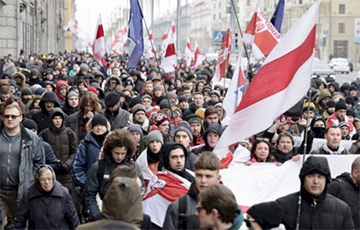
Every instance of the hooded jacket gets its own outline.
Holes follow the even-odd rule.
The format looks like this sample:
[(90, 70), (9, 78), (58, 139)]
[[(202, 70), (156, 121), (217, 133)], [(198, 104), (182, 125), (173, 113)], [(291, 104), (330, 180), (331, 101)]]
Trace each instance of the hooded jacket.
[[(285, 225), (286, 229), (295, 229), (297, 220), (298, 205), (299, 196), (302, 197), (299, 229), (354, 229), (354, 227), (350, 207), (344, 202), (326, 193), (327, 185), (329, 183), (331, 176), (329, 166), (326, 158), (310, 156), (304, 164), (300, 172), (301, 187), (301, 191), (280, 198), (275, 201), (284, 208), (284, 215), (282, 223)], [(304, 186), (304, 180), (305, 176), (313, 173), (318, 173), (324, 175), (326, 178), (326, 183), (324, 191), (320, 196), (316, 197), (307, 192)]]
[(105, 196), (103, 202), (102, 211), (103, 219), (101, 220), (90, 223), (83, 225), (76, 229), (80, 230), (84, 229), (98, 229), (103, 226), (115, 221), (122, 221), (131, 225), (136, 229), (140, 229), (140, 225), (143, 220), (142, 201), (140, 187), (134, 179), (122, 177), (116, 177), (111, 183)]
[(65, 103), (66, 97), (66, 96), (61, 95), (60, 92), (61, 87), (65, 86), (68, 91), (68, 85), (66, 81), (63, 81), (61, 80), (56, 83), (56, 93), (60, 107), (63, 107)]
[(54, 171), (50, 168), (53, 175), (54, 185), (53, 189), (48, 194), (41, 189), (38, 179), (38, 174), (39, 170), (37, 170), (35, 178), (35, 184), (34, 182), (25, 193), (22, 199), (20, 208), (17, 216), (13, 224), (13, 229), (25, 229), (27, 221), (29, 222), (28, 229), (75, 229), (79, 224), (79, 219), (76, 212), (72, 198), (68, 190), (62, 186), (59, 182), (56, 181)]
[(26, 82), (26, 78), (24, 74), (20, 72), (15, 72), (17, 73), (14, 73), (13, 77), (16, 79), (18, 77), (21, 79), (20, 83), (17, 83), (18, 87), (19, 85), (20, 90), (25, 89), (23, 88), (27, 88), (30, 86), (24, 82)]
[(205, 144), (204, 146), (197, 148), (193, 150), (192, 150), (196, 155), (200, 155), (202, 153), (206, 151), (213, 151), (214, 148), (209, 146), (209, 144), (207, 138), (208, 135), (210, 131), (215, 132), (221, 137), (222, 133), (221, 125), (219, 124), (212, 124), (208, 126), (203, 136), (203, 140)]

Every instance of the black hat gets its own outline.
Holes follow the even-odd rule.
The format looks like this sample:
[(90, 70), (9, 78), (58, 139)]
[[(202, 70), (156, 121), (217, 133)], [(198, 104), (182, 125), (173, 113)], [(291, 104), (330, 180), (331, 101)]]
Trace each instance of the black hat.
[(21, 90), (21, 96), (32, 95), (32, 92), (30, 88), (25, 88)]
[(269, 229), (274, 228), (280, 225), (282, 221), (284, 214), (284, 209), (277, 202), (271, 201), (273, 202), (266, 202), (254, 205), (248, 209), (247, 214), (251, 215), (251, 216), (255, 221), (257, 223), (263, 228), (261, 229)]
[(329, 108), (330, 107), (331, 108), (335, 108), (336, 105), (335, 101), (331, 100), (329, 100), (326, 104), (325, 108)]
[(161, 110), (164, 109), (170, 109), (171, 107), (171, 106), (168, 101), (167, 99), (163, 99), (159, 104)]
[(109, 93), (105, 98), (105, 103), (106, 107), (111, 107), (118, 103), (120, 99), (120, 95), (117, 93), (111, 92), (113, 93)]
[(35, 121), (31, 119), (27, 119), (22, 122), (22, 123), (25, 128), (38, 130), (38, 127)]
[(347, 106), (344, 100), (340, 99), (336, 104), (335, 109), (335, 111), (338, 111), (344, 109), (342, 110), (347, 110)]
[(187, 102), (188, 101), (186, 96), (182, 95), (179, 97), (179, 103), (183, 102)]
[(355, 112), (351, 109), (347, 109), (346, 115), (349, 116), (355, 117)]
[(102, 125), (106, 127), (107, 127), (107, 120), (103, 114), (97, 113), (99, 114), (94, 115), (94, 117), (92, 119), (91, 123), (92, 127), (96, 126), (97, 125)]
[(351, 104), (353, 107), (355, 104), (355, 99), (353, 97), (349, 96), (350, 97), (346, 97), (345, 100), (346, 104)]

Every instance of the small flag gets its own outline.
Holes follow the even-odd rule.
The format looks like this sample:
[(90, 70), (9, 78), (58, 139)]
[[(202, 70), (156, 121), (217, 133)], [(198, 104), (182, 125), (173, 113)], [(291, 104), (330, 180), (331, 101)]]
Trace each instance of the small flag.
[(215, 82), (219, 82), (225, 75), (227, 67), (228, 67), (230, 55), (232, 44), (232, 31), (228, 28), (223, 39), (222, 45), (218, 56), (216, 67), (216, 71), (213, 77), (212, 81)]
[(200, 51), (197, 41), (195, 43), (194, 59), (194, 64), (195, 68), (200, 65), (201, 65), (203, 60), (202, 60), (203, 58)]
[(192, 55), (191, 46), (189, 38), (187, 38), (187, 41), (185, 49), (185, 56), (184, 60), (187, 67), (190, 67), (191, 63)]
[(95, 39), (93, 43), (92, 50), (94, 59), (102, 66), (106, 66), (106, 63), (103, 57), (106, 54), (105, 47), (104, 32), (102, 23), (101, 19), (101, 15), (99, 14), (98, 22), (96, 32)]
[(167, 72), (174, 72), (175, 68), (175, 67), (177, 64), (176, 50), (175, 43), (176, 39), (175, 32), (175, 25), (173, 21), (172, 24), (172, 25), (170, 30), (168, 34), (168, 42), (164, 56), (164, 57), (160, 65), (160, 67), (164, 69), (166, 73)]

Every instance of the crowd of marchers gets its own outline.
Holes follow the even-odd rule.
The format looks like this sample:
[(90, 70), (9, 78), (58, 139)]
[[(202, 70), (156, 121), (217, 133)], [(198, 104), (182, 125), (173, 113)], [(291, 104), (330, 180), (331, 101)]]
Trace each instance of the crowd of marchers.
[[(321, 155), (360, 154), (360, 101), (358, 97), (360, 82), (345, 83), (341, 86), (336, 82), (327, 83), (325, 79), (313, 79), (309, 92), (298, 104), (296, 108), (275, 119), (272, 125), (262, 132), (230, 145), (225, 158), (220, 159), (213, 151), (226, 127), (222, 122), (227, 115), (222, 103), (227, 90), (224, 84), (215, 84), (211, 81), (215, 71), (215, 62), (203, 61), (201, 66), (187, 65), (180, 61), (173, 73), (164, 73), (155, 59), (142, 59), (134, 69), (127, 69), (127, 55), (119, 56), (106, 55), (107, 68), (98, 64), (89, 53), (76, 52), (41, 55), (34, 54), (26, 55), (22, 52), (17, 61), (10, 55), (1, 57), (0, 64), (0, 225), (1, 229), (217, 229), (333, 229), (360, 229), (360, 156), (354, 159), (348, 170), (340, 175), (331, 175), (327, 159)], [(274, 201), (254, 205), (243, 214), (232, 191), (222, 183), (220, 170), (228, 168), (238, 147), (247, 149), (250, 153), (248, 159), (242, 163), (251, 168), (253, 164), (272, 163), (280, 167), (287, 161), (299, 161), (303, 154), (316, 154), (307, 158), (300, 171), (299, 178), (301, 185), (298, 192), (280, 198)], [(320, 148), (312, 149), (312, 145), (320, 139), (325, 139)], [(234, 70), (230, 64), (225, 77), (231, 78)], [(342, 145), (342, 140), (353, 141), (349, 148)], [(302, 139), (301, 146), (296, 146), (295, 139)], [(262, 114), (253, 114), (261, 119)]]

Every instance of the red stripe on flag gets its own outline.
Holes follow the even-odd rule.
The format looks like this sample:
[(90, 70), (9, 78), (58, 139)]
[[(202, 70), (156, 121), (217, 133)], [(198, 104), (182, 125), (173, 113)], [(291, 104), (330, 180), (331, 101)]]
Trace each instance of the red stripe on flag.
[(175, 48), (175, 47), (174, 43), (170, 43), (172, 44), (168, 44), (166, 51), (165, 57), (170, 57), (168, 56), (176, 55)]
[(102, 24), (100, 24), (99, 23), (98, 28), (96, 36), (96, 40), (97, 39), (101, 37), (104, 37), (104, 32)]
[[(241, 102), (236, 111), (237, 112), (243, 109), (283, 90), (288, 87), (289, 84), (300, 67), (310, 58), (313, 53), (313, 48), (315, 43), (316, 25), (315, 25), (303, 43), (298, 47), (292, 51), (281, 57), (261, 67), (258, 72), (253, 81), (249, 86), (247, 92)], [(277, 80), (280, 78), (282, 81)], [(306, 77), (311, 77), (309, 76), (303, 76)]]

